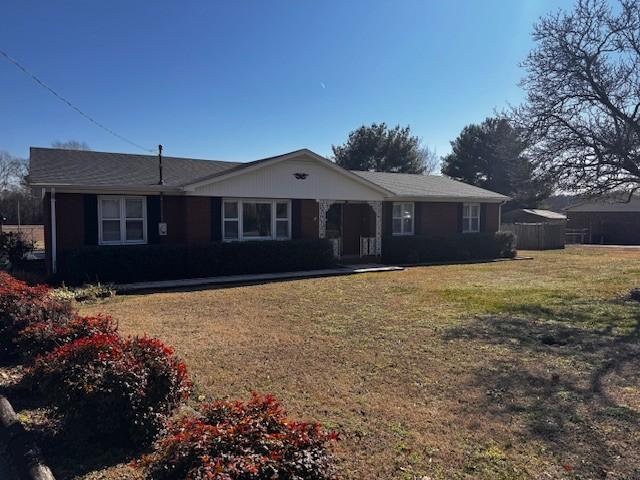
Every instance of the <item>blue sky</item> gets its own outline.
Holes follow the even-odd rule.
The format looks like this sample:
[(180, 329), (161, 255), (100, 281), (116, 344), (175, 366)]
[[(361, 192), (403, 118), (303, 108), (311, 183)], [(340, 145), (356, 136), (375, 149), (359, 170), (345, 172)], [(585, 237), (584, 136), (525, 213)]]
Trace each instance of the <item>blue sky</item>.
[[(561, 8), (570, 8), (573, 2), (561, 0), (348, 0), (313, 0), (146, 1), (71, 1), (51, 2), (25, 0), (3, 3), (0, 47), (93, 117), (124, 136), (150, 148), (162, 142), (167, 155), (233, 160), (251, 160), (304, 147), (329, 156), (332, 144), (342, 143), (353, 128), (374, 122), (408, 125), (441, 155), (449, 152), (449, 143), (466, 124), (479, 121), (510, 103), (518, 103), (523, 95), (517, 84), (523, 73), (518, 66), (531, 48), (531, 27), (540, 15)], [(0, 57), (0, 149), (27, 158), (29, 146), (49, 146), (54, 140), (85, 140), (94, 150), (141, 153), (85, 120)]]

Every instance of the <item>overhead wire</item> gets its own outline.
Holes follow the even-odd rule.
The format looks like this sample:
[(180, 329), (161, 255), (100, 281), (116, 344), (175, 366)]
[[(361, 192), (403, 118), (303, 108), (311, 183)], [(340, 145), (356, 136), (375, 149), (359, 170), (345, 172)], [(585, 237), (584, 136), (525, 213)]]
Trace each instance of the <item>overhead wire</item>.
[(135, 142), (120, 134), (93, 118), (56, 91), (23, 65), (17, 60), (1, 49), (0, 50), (0, 54), (8, 61), (28, 76), (34, 81), (87, 120), (117, 138), (143, 151), (151, 153), (157, 153), (157, 150), (153, 149), (149, 149), (136, 142)]

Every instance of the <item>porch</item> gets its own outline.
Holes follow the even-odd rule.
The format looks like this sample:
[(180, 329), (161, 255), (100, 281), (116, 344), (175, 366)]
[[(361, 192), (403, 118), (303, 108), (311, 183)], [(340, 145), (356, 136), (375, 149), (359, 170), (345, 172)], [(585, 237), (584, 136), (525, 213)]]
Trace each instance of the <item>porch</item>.
[(319, 238), (325, 238), (332, 242), (335, 257), (346, 263), (353, 263), (378, 259), (381, 255), (382, 231), (382, 201), (357, 201), (319, 200), (318, 230)]

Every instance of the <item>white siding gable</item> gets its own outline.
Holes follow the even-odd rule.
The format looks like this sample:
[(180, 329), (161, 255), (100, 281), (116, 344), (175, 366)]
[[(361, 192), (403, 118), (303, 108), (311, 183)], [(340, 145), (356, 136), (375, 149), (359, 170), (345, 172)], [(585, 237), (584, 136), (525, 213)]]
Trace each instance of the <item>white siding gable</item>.
[[(188, 194), (203, 196), (270, 198), (325, 199), (334, 200), (357, 200), (366, 201), (381, 200), (385, 197), (380, 191), (354, 178), (350, 174), (337, 171), (321, 161), (301, 155), (293, 158), (266, 165), (259, 168), (222, 179), (212, 179), (211, 183), (198, 186)], [(306, 178), (296, 178), (296, 174), (306, 174)]]

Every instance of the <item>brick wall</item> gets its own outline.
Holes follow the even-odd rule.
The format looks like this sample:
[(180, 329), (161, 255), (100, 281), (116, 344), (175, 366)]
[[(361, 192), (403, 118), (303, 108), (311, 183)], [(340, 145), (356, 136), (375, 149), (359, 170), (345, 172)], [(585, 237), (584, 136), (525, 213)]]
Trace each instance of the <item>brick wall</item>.
[(458, 233), (458, 203), (430, 202), (416, 202), (416, 216), (415, 233), (421, 235), (452, 235)]
[(301, 238), (308, 239), (317, 239), (319, 234), (318, 231), (318, 222), (319, 208), (318, 203), (314, 200), (304, 199), (300, 201), (300, 228)]

